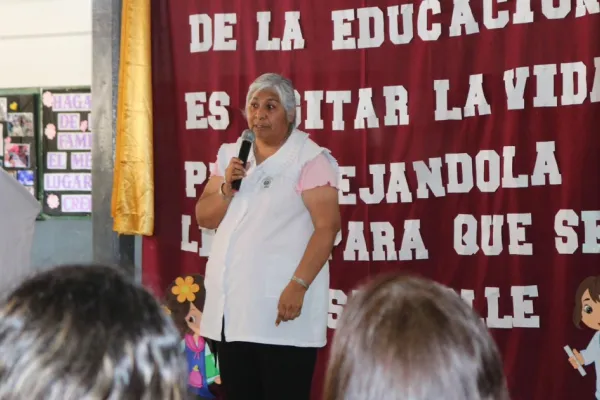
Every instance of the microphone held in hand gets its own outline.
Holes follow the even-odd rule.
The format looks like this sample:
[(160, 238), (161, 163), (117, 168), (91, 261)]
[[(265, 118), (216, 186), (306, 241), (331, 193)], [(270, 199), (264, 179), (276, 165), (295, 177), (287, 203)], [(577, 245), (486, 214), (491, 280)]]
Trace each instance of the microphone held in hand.
[[(246, 165), (250, 151), (255, 140), (255, 134), (250, 130), (248, 129), (243, 132), (241, 137), (242, 141), (238, 157), (242, 162), (244, 166)], [(241, 184), (241, 179), (232, 182), (231, 184), (233, 190), (239, 191)]]

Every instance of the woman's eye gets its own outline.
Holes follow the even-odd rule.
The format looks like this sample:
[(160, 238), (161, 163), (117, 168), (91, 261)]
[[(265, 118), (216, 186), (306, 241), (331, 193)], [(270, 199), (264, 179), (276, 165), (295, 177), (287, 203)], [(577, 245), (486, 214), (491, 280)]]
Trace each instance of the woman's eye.
[(593, 311), (592, 307), (588, 305), (586, 305), (583, 307), (583, 311), (588, 314), (591, 314)]
[(193, 323), (195, 322), (195, 318), (192, 316), (190, 317), (189, 317), (188, 321), (189, 323)]

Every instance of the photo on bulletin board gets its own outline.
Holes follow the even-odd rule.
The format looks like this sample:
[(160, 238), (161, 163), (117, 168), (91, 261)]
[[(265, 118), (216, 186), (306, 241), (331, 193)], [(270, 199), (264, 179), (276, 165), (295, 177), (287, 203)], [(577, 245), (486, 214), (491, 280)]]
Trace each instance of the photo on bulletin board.
[(34, 186), (35, 181), (34, 180), (34, 172), (31, 170), (19, 170), (21, 171), (17, 171), (17, 179), (23, 186), (30, 187)]
[(91, 214), (91, 192), (92, 188), (91, 175), (92, 159), (91, 155), (92, 143), (91, 120), (91, 94), (89, 89), (49, 89), (42, 91), (42, 121), (43, 137), (42, 141), (44, 170), (42, 207), (44, 214), (50, 216), (86, 216)]
[(0, 134), (1, 138), (0, 151), (3, 163), (3, 168), (12, 175), (36, 197), (38, 177), (37, 148), (36, 132), (39, 114), (38, 109), (39, 94), (17, 95), (0, 95)]
[(8, 136), (15, 137), (30, 137), (34, 136), (34, 124), (33, 113), (21, 113), (8, 113), (7, 119), (8, 123)]
[(8, 142), (5, 147), (4, 157), (5, 161), (5, 168), (30, 168), (31, 163), (31, 159), (30, 144), (16, 143)]

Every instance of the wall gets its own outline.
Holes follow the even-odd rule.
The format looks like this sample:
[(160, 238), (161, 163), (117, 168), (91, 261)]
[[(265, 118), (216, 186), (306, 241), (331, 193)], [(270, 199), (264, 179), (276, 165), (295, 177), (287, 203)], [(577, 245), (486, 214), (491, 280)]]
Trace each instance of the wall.
[[(0, 0), (0, 89), (78, 86), (91, 86), (92, 70), (92, 0)], [(92, 224), (90, 220), (50, 220), (37, 222), (32, 253), (32, 264), (40, 270), (56, 264), (92, 261)]]
[(92, 64), (92, 13), (91, 8), (92, 0), (0, 0), (0, 89), (63, 86), (91, 86)]

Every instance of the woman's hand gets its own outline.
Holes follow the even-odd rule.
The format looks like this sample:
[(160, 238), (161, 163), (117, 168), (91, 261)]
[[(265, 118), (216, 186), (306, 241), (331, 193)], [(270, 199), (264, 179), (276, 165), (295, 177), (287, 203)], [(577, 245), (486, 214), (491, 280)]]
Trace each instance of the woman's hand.
[(224, 188), (224, 191), (227, 190), (226, 195), (230, 195), (231, 187), (231, 182), (242, 179), (246, 176), (246, 171), (243, 162), (238, 158), (235, 157), (231, 159), (229, 164), (225, 172), (225, 176), (226, 188)]
[(306, 290), (303, 286), (294, 281), (290, 281), (289, 283), (283, 291), (280, 297), (278, 307), (278, 313), (275, 325), (277, 326), (282, 322), (293, 320), (300, 316), (303, 304), (304, 297)]

